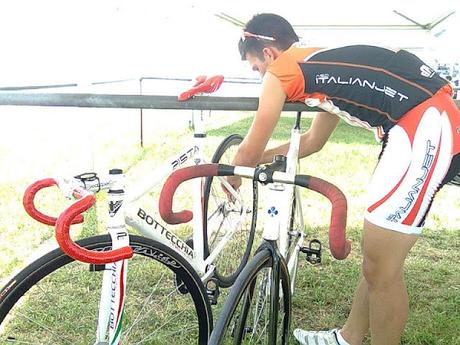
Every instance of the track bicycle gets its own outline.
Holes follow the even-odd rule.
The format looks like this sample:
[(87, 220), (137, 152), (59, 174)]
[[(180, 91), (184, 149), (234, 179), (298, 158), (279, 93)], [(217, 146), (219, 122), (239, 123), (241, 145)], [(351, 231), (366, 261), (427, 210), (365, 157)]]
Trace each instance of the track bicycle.
[[(230, 286), (247, 260), (254, 235), (256, 192), (252, 183), (247, 184), (247, 190), (231, 192), (234, 197), (230, 201), (220, 187), (221, 180), (209, 178), (195, 183), (193, 191), (193, 209), (195, 213), (192, 238), (183, 239), (160, 221), (155, 212), (135, 203), (140, 197), (159, 185), (170, 172), (190, 162), (196, 165), (205, 161), (202, 153), (205, 139), (203, 117), (194, 117), (194, 142), (142, 180), (126, 185), (125, 177), (121, 169), (113, 169), (106, 175), (91, 173), (38, 181), (27, 189), (24, 199), (25, 208), (32, 217), (45, 224), (56, 226), (56, 235), (60, 248), (52, 251), (30, 264), (8, 282), (0, 292), (0, 342), (27, 344), (139, 344), (191, 343), (207, 344), (213, 323), (211, 303), (215, 303), (220, 287)], [(108, 207), (107, 235), (96, 236), (73, 242), (69, 234), (70, 225), (83, 222), (82, 214), (95, 203), (95, 193), (107, 191)], [(57, 218), (47, 215), (36, 208), (34, 198), (40, 190), (57, 184), (64, 195), (77, 200)], [(228, 137), (219, 145), (211, 161), (224, 162), (234, 157), (234, 150), (242, 140), (241, 136), (233, 135)], [(129, 235), (126, 225), (136, 229), (141, 235)]]
[(298, 146), (300, 133), (300, 113), (298, 113), (295, 127), (292, 131), (290, 148), (287, 157), (277, 156), (272, 164), (258, 168), (236, 167), (218, 164), (189, 167), (175, 172), (167, 179), (160, 197), (161, 205), (160, 213), (166, 221), (188, 220), (190, 211), (172, 212), (172, 206), (174, 191), (183, 181), (197, 177), (208, 176), (230, 176), (235, 175), (251, 179), (269, 186), (266, 206), (264, 210), (263, 239), (255, 254), (239, 275), (224, 305), (210, 338), (209, 344), (288, 344), (291, 309), (291, 299), (294, 289), (298, 259), (301, 252), (306, 254), (309, 262), (318, 264), (321, 260), (321, 243), (314, 238), (305, 245), (306, 238), (301, 205), (299, 186), (310, 189), (326, 196), (332, 202), (332, 209), (329, 236), (329, 244), (332, 255), (337, 259), (346, 259), (352, 246), (345, 236), (347, 204), (344, 194), (336, 187), (328, 182), (312, 176), (296, 175)]

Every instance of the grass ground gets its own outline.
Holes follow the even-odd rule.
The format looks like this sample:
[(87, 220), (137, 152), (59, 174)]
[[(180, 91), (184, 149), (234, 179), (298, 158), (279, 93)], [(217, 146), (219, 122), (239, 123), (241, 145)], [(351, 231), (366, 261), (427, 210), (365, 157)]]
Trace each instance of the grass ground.
[[(302, 160), (300, 172), (328, 179), (343, 190), (348, 199), (349, 207), (348, 233), (353, 242), (353, 251), (349, 258), (343, 262), (335, 261), (325, 250), (322, 265), (312, 266), (302, 261), (300, 266), (294, 303), (294, 316), (293, 327), (299, 326), (311, 329), (324, 329), (342, 325), (349, 311), (353, 291), (359, 275), (362, 257), (359, 245), (366, 187), (375, 165), (380, 148), (370, 132), (341, 123), (324, 149), (316, 155)], [(406, 265), (406, 273), (411, 312), (403, 339), (403, 344), (412, 345), (459, 344), (460, 316), (460, 273), (458, 264), (460, 260), (460, 203), (458, 187), (447, 186), (438, 194), (426, 224), (426, 230), (411, 252)], [(44, 243), (54, 244), (52, 229), (42, 226), (31, 220), (24, 212), (21, 205), (22, 191), (34, 178), (25, 176), (13, 182), (0, 182), (0, 280), (3, 284), (7, 277), (25, 265), (31, 256), (37, 256)], [(108, 143), (99, 147), (100, 153), (95, 157), (102, 157), (105, 164), (118, 164), (127, 171), (129, 177), (135, 179), (173, 154), (178, 147), (190, 137), (190, 132), (184, 131), (157, 136), (144, 150), (134, 145), (124, 148), (120, 161), (115, 161), (113, 147)], [(317, 237), (327, 244), (327, 221), (330, 208), (327, 201), (311, 193), (305, 192), (304, 209), (307, 222), (311, 228), (311, 237)], [(245, 133), (250, 124), (250, 118), (241, 117), (239, 121), (211, 130), (208, 134), (214, 148), (228, 133)], [(271, 144), (276, 144), (287, 139), (293, 122), (292, 117), (282, 117)], [(45, 207), (49, 212), (56, 213), (62, 208), (65, 201), (50, 192), (40, 196)], [(303, 128), (308, 128), (310, 119), (304, 118)], [(0, 149), (0, 166), (3, 166), (2, 157)]]
[[(341, 122), (326, 146), (317, 154), (301, 161), (301, 172), (315, 175), (329, 180), (341, 188), (347, 197), (349, 205), (349, 214), (347, 231), (353, 242), (353, 252), (345, 262), (334, 261), (327, 252), (321, 266), (313, 267), (305, 262), (301, 264), (296, 293), (294, 299), (294, 327), (298, 326), (309, 329), (326, 329), (343, 325), (350, 308), (355, 285), (359, 277), (362, 254), (359, 247), (366, 187), (377, 160), (380, 147), (375, 141), (372, 133), (345, 124)], [(460, 260), (460, 201), (458, 187), (447, 185), (438, 194), (426, 223), (426, 229), (414, 247), (406, 262), (406, 277), (409, 294), (411, 311), (402, 344), (460, 344), (460, 273), (458, 269)], [(308, 223), (312, 225), (314, 235), (327, 244), (327, 224), (329, 205), (322, 198), (315, 195), (308, 195), (306, 199), (310, 207), (304, 207)], [(287, 140), (293, 119), (283, 118), (275, 131), (274, 138), (281, 141)], [(246, 119), (222, 130), (225, 134), (234, 131), (243, 131), (249, 126), (250, 119)], [(308, 128), (310, 119), (305, 118), (303, 128)]]

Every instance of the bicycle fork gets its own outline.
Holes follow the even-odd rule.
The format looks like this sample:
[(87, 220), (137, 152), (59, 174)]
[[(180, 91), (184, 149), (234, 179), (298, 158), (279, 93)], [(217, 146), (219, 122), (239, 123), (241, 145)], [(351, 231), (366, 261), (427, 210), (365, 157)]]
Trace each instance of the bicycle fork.
[[(126, 286), (128, 263), (127, 259), (120, 261), (106, 264), (103, 274), (97, 329), (96, 340), (95, 345), (118, 345), (120, 340), (126, 290)], [(114, 177), (115, 183), (108, 192), (109, 206), (109, 218), (107, 228), (112, 240), (112, 249), (117, 249), (129, 245), (129, 236), (125, 226), (124, 217), (124, 177), (122, 171), (118, 169), (112, 169), (109, 174)]]

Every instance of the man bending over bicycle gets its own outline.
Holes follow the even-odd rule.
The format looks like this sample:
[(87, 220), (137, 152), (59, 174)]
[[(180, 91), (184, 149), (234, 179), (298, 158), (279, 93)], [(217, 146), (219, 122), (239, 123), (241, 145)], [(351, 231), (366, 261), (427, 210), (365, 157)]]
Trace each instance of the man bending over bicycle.
[[(287, 154), (288, 144), (264, 150), (278, 121), (285, 101), (299, 101), (325, 110), (316, 115), (309, 130), (301, 137), (300, 157), (305, 157), (320, 150), (327, 141), (340, 119), (373, 130), (383, 147), (368, 190), (369, 197), (365, 212), (362, 239), (363, 258), (362, 275), (356, 290), (350, 314), (343, 328), (324, 332), (295, 330), (294, 334), (301, 344), (360, 344), (370, 329), (372, 345), (398, 345), (408, 316), (408, 298), (403, 276), (403, 267), (406, 256), (419, 237), (431, 204), (437, 191), (454, 177), (460, 169), (460, 113), (451, 97), (452, 89), (449, 84), (422, 61), (407, 51), (360, 45), (331, 49), (309, 48), (298, 46), (299, 40), (291, 25), (283, 18), (274, 14), (258, 14), (248, 22), (239, 41), (239, 49), (243, 60), (247, 60), (254, 71), (258, 71), (263, 79), (258, 109), (250, 129), (237, 152), (232, 164), (247, 166), (270, 162), (275, 154)], [(229, 182), (236, 187), (241, 183), (238, 177), (230, 177)]]

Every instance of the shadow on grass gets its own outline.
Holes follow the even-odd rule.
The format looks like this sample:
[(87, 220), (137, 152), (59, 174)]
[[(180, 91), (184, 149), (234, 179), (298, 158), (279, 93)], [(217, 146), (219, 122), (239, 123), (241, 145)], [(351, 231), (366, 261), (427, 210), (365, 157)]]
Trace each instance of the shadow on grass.
[[(372, 132), (359, 127), (352, 126), (341, 120), (329, 141), (329, 142), (350, 144), (373, 145), (380, 145), (376, 141)], [(208, 131), (208, 135), (213, 136), (226, 136), (235, 133), (240, 134), (244, 136), (247, 132), (252, 122), (252, 116), (244, 119), (227, 126)], [(294, 125), (295, 119), (294, 117), (281, 117), (272, 136), (272, 139), (286, 141), (290, 139), (290, 131)], [(302, 118), (301, 127), (304, 133), (310, 127), (312, 120), (311, 118)]]

